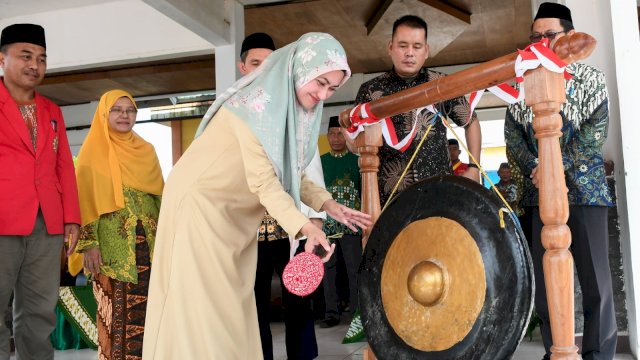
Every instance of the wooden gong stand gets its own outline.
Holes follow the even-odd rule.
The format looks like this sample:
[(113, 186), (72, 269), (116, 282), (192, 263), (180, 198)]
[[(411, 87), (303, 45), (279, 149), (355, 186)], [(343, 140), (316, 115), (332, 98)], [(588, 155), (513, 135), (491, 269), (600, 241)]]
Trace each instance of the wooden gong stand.
[[(562, 121), (559, 113), (561, 104), (566, 100), (563, 74), (552, 72), (542, 67), (524, 73), (525, 103), (534, 110), (533, 126), (538, 142), (539, 211), (543, 225), (540, 239), (546, 251), (543, 257), (543, 265), (553, 342), (551, 359), (579, 359), (574, 339), (574, 297), (573, 258), (568, 249), (571, 243), (571, 232), (566, 224), (569, 215), (567, 195), (559, 139), (561, 135)], [(370, 110), (376, 118), (382, 119), (490, 87), (511, 80), (516, 76), (514, 68), (518, 53), (516, 52), (442, 78), (370, 102)], [(381, 125), (368, 126), (355, 140), (360, 156), (359, 165), (362, 178), (362, 211), (372, 215), (374, 223), (378, 218), (381, 211), (377, 177), (380, 163), (377, 150), (382, 146)], [(559, 38), (553, 50), (559, 58), (569, 64), (589, 57), (595, 46), (596, 40), (583, 32)], [(340, 124), (347, 129), (350, 125), (350, 109), (342, 112), (340, 116)], [(364, 360), (376, 359), (369, 347), (364, 354)], [(363, 246), (367, 245), (368, 229), (363, 238)]]

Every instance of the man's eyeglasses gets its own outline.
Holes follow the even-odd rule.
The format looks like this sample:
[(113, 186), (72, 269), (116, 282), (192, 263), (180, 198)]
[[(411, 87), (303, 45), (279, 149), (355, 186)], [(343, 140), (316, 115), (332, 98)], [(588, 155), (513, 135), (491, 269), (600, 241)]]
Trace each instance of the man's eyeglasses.
[(137, 113), (137, 109), (133, 108), (122, 109), (122, 108), (115, 107), (110, 109), (110, 113), (113, 114), (120, 116), (126, 113), (128, 116), (132, 116), (136, 114)]
[(529, 38), (532, 43), (538, 42), (542, 40), (542, 38), (546, 38), (550, 40), (553, 40), (558, 34), (563, 33), (566, 31), (548, 31), (542, 34), (540, 33), (535, 33), (531, 34)]

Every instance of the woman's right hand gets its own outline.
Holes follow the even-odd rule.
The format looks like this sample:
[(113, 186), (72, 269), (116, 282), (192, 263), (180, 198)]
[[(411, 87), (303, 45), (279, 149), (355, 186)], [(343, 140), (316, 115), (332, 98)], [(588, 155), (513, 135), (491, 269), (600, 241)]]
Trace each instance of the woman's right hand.
[(332, 255), (335, 249), (335, 244), (330, 245), (328, 241), (324, 232), (310, 221), (302, 227), (300, 231), (307, 239), (305, 246), (305, 252), (314, 253), (315, 246), (319, 245), (326, 250), (327, 254), (322, 259), (323, 262), (327, 262)]
[(90, 249), (89, 249), (84, 252), (84, 260), (83, 264), (85, 269), (94, 275), (100, 274), (100, 266), (103, 264), (99, 247), (95, 247)]
[(359, 155), (359, 151), (357, 146), (355, 140), (350, 137), (348, 131), (344, 128), (341, 127), (340, 129), (346, 142), (346, 145), (349, 151), (354, 154)]

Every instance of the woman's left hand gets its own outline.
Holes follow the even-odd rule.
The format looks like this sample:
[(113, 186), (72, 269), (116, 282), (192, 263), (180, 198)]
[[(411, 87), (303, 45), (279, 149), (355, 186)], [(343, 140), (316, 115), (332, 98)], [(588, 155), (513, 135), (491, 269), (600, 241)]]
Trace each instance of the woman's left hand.
[(324, 203), (321, 210), (325, 212), (334, 219), (345, 225), (353, 231), (358, 231), (354, 224), (364, 230), (373, 224), (371, 220), (371, 216), (362, 212), (352, 209), (340, 204), (331, 198)]

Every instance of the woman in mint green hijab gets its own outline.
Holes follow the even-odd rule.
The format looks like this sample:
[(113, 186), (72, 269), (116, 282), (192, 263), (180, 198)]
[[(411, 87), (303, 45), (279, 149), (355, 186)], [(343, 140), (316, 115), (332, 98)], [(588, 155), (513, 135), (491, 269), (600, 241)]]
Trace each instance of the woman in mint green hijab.
[(145, 359), (191, 358), (196, 359), (261, 359), (262, 355), (253, 290), (257, 257), (256, 231), (266, 208), (288, 233), (307, 236), (306, 251), (319, 244), (331, 254), (334, 248), (329, 246), (324, 233), (298, 210), (301, 201), (317, 211), (323, 211), (354, 229), (371, 225), (369, 216), (341, 205), (334, 201), (328, 192), (305, 178), (303, 172), (316, 151), (323, 102), (350, 77), (350, 71), (344, 50), (338, 41), (328, 34), (311, 33), (302, 36), (299, 40), (272, 53), (257, 70), (237, 82), (217, 99), (204, 117), (196, 138), (172, 171), (165, 186), (157, 234), (150, 285), (143, 353)]

